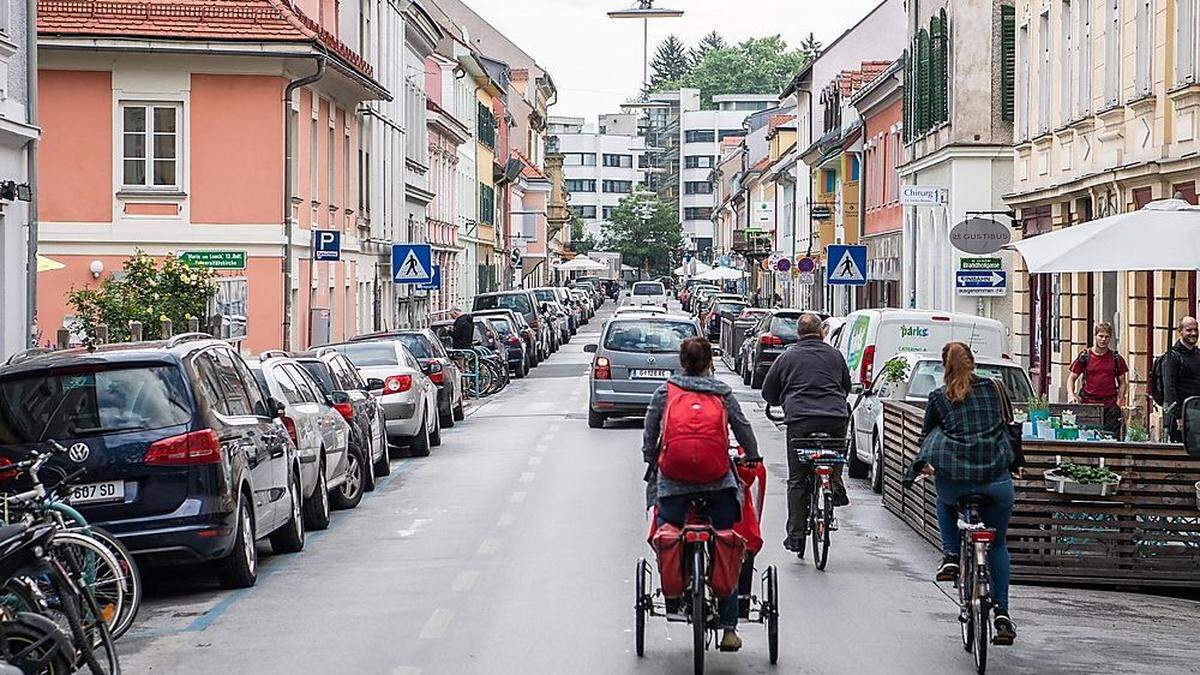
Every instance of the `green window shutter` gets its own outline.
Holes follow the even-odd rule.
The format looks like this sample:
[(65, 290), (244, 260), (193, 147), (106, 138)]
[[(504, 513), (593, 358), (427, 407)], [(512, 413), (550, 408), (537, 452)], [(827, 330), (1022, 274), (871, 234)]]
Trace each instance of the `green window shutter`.
[(941, 38), (939, 50), (939, 70), (937, 74), (940, 81), (941, 105), (939, 110), (940, 120), (944, 122), (949, 120), (948, 110), (950, 94), (950, 80), (948, 71), (950, 40), (950, 28), (945, 9), (939, 10)]
[(1000, 37), (1001, 47), (1000, 80), (1001, 118), (1006, 121), (1013, 121), (1015, 117), (1016, 31), (1015, 18), (1015, 7), (1003, 4), (1000, 8), (1001, 14), (1001, 24)]
[(926, 29), (919, 29), (917, 37), (918, 60), (917, 65), (917, 89), (916, 93), (917, 101), (917, 118), (915, 128), (916, 134), (922, 134), (930, 128), (930, 108), (931, 104), (930, 95), (931, 84), (929, 76), (930, 72), (930, 61), (929, 38)]
[(913, 83), (911, 73), (911, 63), (910, 50), (905, 50), (902, 54), (903, 88), (903, 110), (902, 114), (903, 138), (907, 141), (911, 139), (912, 119), (912, 97)]
[(942, 67), (942, 55), (943, 33), (941, 21), (937, 15), (930, 18), (930, 48), (929, 71), (928, 79), (930, 84), (930, 106), (929, 121), (931, 129), (943, 120), (942, 115), (945, 95), (944, 82), (941, 77)]

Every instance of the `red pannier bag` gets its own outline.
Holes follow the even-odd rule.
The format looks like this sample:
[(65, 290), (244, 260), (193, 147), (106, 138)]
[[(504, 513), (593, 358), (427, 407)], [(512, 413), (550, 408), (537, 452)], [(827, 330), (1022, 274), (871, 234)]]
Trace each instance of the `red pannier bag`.
[(657, 508), (654, 512), (651, 522), (651, 530), (648, 542), (656, 553), (662, 592), (665, 598), (675, 598), (682, 597), (684, 590), (684, 580), (682, 559), (683, 541), (682, 530), (668, 522), (654, 528), (657, 521)]
[(714, 595), (719, 598), (728, 596), (737, 590), (740, 576), (746, 543), (739, 534), (733, 530), (717, 530), (714, 543), (714, 554), (710, 572), (710, 582)]
[(689, 391), (668, 382), (658, 467), (663, 476), (686, 483), (703, 484), (719, 481), (729, 470), (727, 418), (722, 397), (709, 393)]
[[(738, 471), (742, 492), (742, 515), (733, 528), (746, 542), (746, 550), (752, 553), (757, 553), (762, 549), (764, 541), (762, 537), (760, 525), (759, 508), (764, 502), (766, 485), (765, 481), (766, 473), (765, 468), (761, 462), (754, 465), (738, 465)], [(757, 483), (757, 500), (753, 499), (752, 488)]]

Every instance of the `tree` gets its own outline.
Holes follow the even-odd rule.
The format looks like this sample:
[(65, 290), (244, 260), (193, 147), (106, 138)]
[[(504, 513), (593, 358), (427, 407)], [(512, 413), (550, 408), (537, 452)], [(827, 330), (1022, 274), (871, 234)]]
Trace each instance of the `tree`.
[(624, 263), (649, 271), (652, 275), (669, 274), (672, 268), (675, 252), (681, 243), (682, 235), (677, 208), (660, 200), (655, 193), (637, 192), (622, 199), (604, 226), (602, 231), (604, 250), (619, 252)]
[(708, 53), (727, 48), (727, 44), (722, 36), (714, 30), (702, 38), (695, 48), (690, 49), (691, 65), (694, 67), (699, 64)]
[(688, 56), (687, 51), (682, 41), (674, 35), (670, 35), (658, 45), (654, 58), (650, 64), (652, 70), (650, 81), (650, 89), (656, 89), (662, 84), (675, 81), (685, 76), (691, 69), (691, 62)]
[(584, 255), (593, 250), (597, 247), (597, 242), (595, 237), (587, 228), (583, 220), (577, 216), (573, 216), (571, 222), (571, 233), (570, 246), (573, 251), (579, 254)]
[(699, 89), (702, 93), (702, 104), (705, 109), (712, 109), (712, 96), (727, 94), (778, 94), (783, 88), (807, 62), (807, 57), (799, 50), (789, 50), (785, 40), (779, 35), (762, 38), (752, 38), (735, 46), (715, 49), (706, 53), (687, 75), (668, 85), (672, 89), (685, 87)]
[(129, 321), (135, 320), (144, 324), (146, 337), (157, 336), (162, 319), (171, 319), (174, 328), (184, 327), (189, 318), (207, 318), (210, 300), (216, 295), (216, 272), (210, 269), (191, 267), (173, 255), (168, 255), (159, 266), (154, 258), (139, 250), (123, 263), (123, 275), (108, 275), (94, 288), (71, 289), (66, 299), (75, 312), (73, 330), (83, 334), (87, 343), (95, 343), (97, 325), (108, 325), (110, 341), (129, 340)]
[(808, 36), (803, 41), (799, 47), (799, 50), (806, 58), (810, 62), (820, 56), (823, 46), (821, 42), (816, 40), (814, 35), (811, 31)]

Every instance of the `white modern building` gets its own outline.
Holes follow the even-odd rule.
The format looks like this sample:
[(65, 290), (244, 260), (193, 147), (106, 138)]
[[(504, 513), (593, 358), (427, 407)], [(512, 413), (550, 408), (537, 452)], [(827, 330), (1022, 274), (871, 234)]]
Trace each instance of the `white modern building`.
[[(4, 7), (0, 8), (0, 29), (7, 47), (0, 51), (0, 71), (3, 75), (3, 91), (0, 95), (0, 182), (12, 181), (18, 184), (33, 182), (29, 173), (28, 155), (30, 144), (40, 136), (33, 109), (29, 105), (30, 95), (36, 91), (36, 74), (28, 67), (29, 49), (33, 29), (26, 13), (27, 3), (17, 0), (0, 0)], [(21, 201), (5, 201), (0, 212), (0, 358), (26, 347), (31, 333), (31, 317), (28, 312), (27, 291), (27, 229), (30, 205)]]
[(593, 236), (599, 238), (603, 225), (622, 198), (630, 194), (637, 185), (644, 182), (641, 169), (643, 141), (635, 135), (637, 127), (636, 118), (633, 114), (601, 115), (597, 127), (588, 127), (582, 118), (552, 117), (549, 121), (549, 134), (559, 138), (559, 147), (564, 163), (564, 187), (569, 196), (569, 205), (572, 211), (582, 219)]

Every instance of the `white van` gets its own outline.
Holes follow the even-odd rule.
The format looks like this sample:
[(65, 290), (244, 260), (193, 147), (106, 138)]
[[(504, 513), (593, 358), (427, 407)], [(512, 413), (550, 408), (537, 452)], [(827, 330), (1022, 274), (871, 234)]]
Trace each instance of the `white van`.
[(628, 304), (633, 305), (649, 305), (666, 307), (668, 300), (667, 293), (663, 284), (657, 281), (641, 281), (633, 284)]
[(869, 309), (854, 312), (846, 317), (844, 323), (828, 334), (827, 341), (842, 353), (850, 370), (853, 387), (851, 402), (863, 386), (870, 386), (877, 369), (900, 353), (940, 353), (946, 342), (957, 341), (967, 343), (975, 354), (982, 357), (999, 358), (1004, 357), (1006, 337), (1004, 326), (998, 320), (967, 314), (921, 310), (887, 309)]

